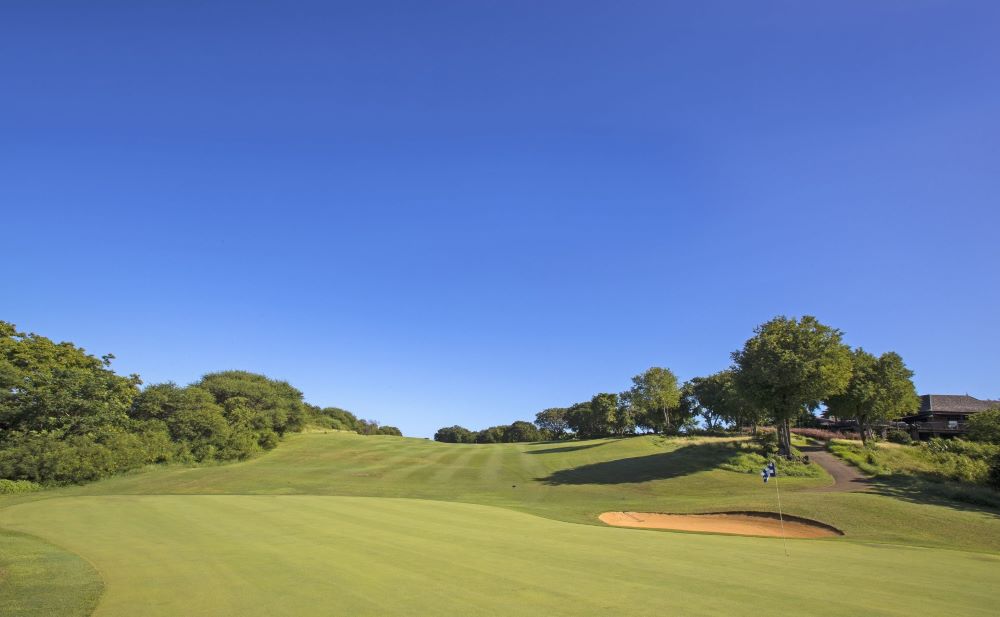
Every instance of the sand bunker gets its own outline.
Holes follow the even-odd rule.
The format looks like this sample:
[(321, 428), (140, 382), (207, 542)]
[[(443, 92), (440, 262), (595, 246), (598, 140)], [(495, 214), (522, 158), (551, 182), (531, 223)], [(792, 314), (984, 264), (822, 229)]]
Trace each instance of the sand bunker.
[[(599, 516), (600, 521), (613, 526), (701, 532), (756, 536), (768, 536), (779, 537), (782, 533), (782, 524), (777, 514), (764, 512), (735, 512), (700, 514), (671, 514), (632, 512), (605, 512)], [(835, 528), (818, 522), (796, 517), (785, 516), (783, 525), (785, 536), (795, 538), (817, 538), (839, 536), (844, 534)]]

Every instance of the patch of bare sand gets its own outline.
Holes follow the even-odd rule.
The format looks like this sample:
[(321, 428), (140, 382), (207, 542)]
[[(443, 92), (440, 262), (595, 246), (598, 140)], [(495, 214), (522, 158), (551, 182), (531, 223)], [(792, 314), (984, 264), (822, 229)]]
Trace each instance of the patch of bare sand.
[[(777, 514), (762, 512), (742, 512), (699, 514), (671, 514), (632, 512), (605, 512), (598, 517), (604, 523), (615, 526), (652, 529), (661, 529), (741, 535), (778, 537), (782, 535), (782, 523)], [(783, 528), (785, 536), (793, 538), (816, 538), (842, 536), (842, 532), (830, 526), (803, 518), (784, 516)]]

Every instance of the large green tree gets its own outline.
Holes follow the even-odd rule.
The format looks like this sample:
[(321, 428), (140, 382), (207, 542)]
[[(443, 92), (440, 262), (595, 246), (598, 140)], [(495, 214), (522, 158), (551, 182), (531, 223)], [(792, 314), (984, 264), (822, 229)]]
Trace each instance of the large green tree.
[(218, 405), (224, 406), (227, 400), (234, 397), (240, 397), (245, 400), (244, 404), (254, 411), (253, 426), (260, 433), (272, 432), (279, 436), (287, 432), (302, 430), (305, 420), (305, 409), (302, 392), (284, 381), (271, 379), (266, 376), (245, 371), (232, 370), (206, 374), (194, 386), (210, 392)]
[(567, 426), (574, 433), (577, 438), (586, 439), (601, 436), (602, 432), (602, 428), (596, 420), (595, 416), (592, 412), (590, 400), (571, 405), (566, 411)]
[(473, 443), (475, 440), (475, 433), (464, 427), (456, 425), (449, 427), (443, 427), (437, 430), (433, 437), (435, 441), (447, 443)]
[(542, 436), (538, 428), (532, 423), (525, 421), (515, 421), (505, 429), (503, 436), (503, 441), (508, 443), (519, 442), (532, 442), (541, 440)]
[(774, 417), (778, 430), (780, 454), (791, 456), (790, 421), (806, 409), (815, 409), (821, 402), (845, 391), (851, 376), (851, 360), (849, 348), (843, 343), (841, 331), (821, 323), (814, 317), (808, 315), (798, 319), (779, 316), (755, 328), (755, 336), (746, 341), (743, 349), (733, 353), (736, 383), (741, 392), (759, 407), (768, 410)]
[(734, 372), (731, 368), (706, 377), (699, 377), (691, 380), (691, 389), (702, 407), (725, 421), (733, 423), (737, 428), (750, 427), (752, 433), (756, 435), (757, 427), (764, 419), (764, 415), (752, 402), (742, 395), (736, 386)]
[(919, 407), (919, 399), (912, 381), (913, 372), (907, 368), (900, 356), (894, 352), (888, 352), (877, 357), (859, 348), (851, 352), (852, 374), (845, 390), (828, 398), (826, 404), (831, 414), (836, 417), (857, 420), (864, 443), (869, 444), (874, 438), (873, 425), (887, 422), (913, 412)]
[(107, 427), (124, 428), (128, 421), (127, 412), (141, 382), (137, 374), (122, 378), (110, 369), (111, 354), (98, 358), (88, 354), (85, 350), (67, 342), (56, 343), (46, 337), (17, 331), (14, 324), (0, 321), (0, 438), (9, 431), (56, 432), (63, 434), (89, 434)]
[(566, 416), (567, 408), (549, 408), (535, 414), (535, 425), (544, 432), (546, 437), (550, 439), (558, 439), (562, 437), (568, 428), (568, 422)]
[(681, 391), (676, 377), (670, 369), (659, 367), (652, 367), (632, 378), (633, 385), (626, 395), (627, 403), (635, 415), (636, 424), (654, 429), (656, 431), (670, 432), (675, 430), (683, 419), (678, 417), (680, 410)]
[(598, 437), (610, 435), (614, 433), (619, 407), (619, 402), (617, 393), (598, 393), (590, 400), (590, 411), (593, 430), (592, 437)]

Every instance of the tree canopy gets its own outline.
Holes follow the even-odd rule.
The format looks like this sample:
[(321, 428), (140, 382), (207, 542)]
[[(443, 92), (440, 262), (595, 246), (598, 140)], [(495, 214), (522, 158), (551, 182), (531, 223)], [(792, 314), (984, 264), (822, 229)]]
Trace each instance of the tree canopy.
[(110, 354), (97, 358), (68, 342), (56, 343), (45, 337), (30, 333), (18, 332), (13, 324), (0, 321), (0, 436), (11, 431), (56, 432), (63, 434), (85, 434), (99, 427), (114, 426), (121, 428), (127, 425), (128, 410), (141, 382), (137, 374), (122, 378), (110, 369), (114, 356)]
[(652, 429), (658, 432), (670, 432), (675, 431), (679, 423), (681, 393), (677, 378), (670, 369), (659, 367), (651, 367), (642, 373), (633, 377), (631, 389), (623, 395), (629, 407), (634, 410), (635, 424)]
[(823, 401), (841, 393), (847, 388), (851, 375), (851, 359), (849, 349), (842, 341), (841, 331), (818, 322), (815, 317), (807, 316), (797, 319), (780, 316), (755, 328), (755, 336), (747, 340), (742, 350), (733, 353), (736, 383), (741, 393), (759, 407), (767, 410), (774, 418), (778, 427), (780, 453), (786, 456), (791, 454), (790, 421), (803, 411), (815, 409)]
[(729, 369), (708, 376), (695, 378), (690, 381), (692, 393), (702, 407), (716, 415), (724, 421), (733, 423), (737, 428), (748, 427), (755, 433), (757, 426), (765, 420), (765, 414), (740, 392), (736, 385), (734, 371)]
[[(276, 446), (282, 434), (303, 429), (308, 413), (320, 409), (302, 402), (302, 393), (286, 382), (244, 371), (226, 371), (208, 374), (185, 388), (172, 383), (153, 384), (140, 391), (141, 381), (137, 375), (121, 377), (111, 369), (112, 354), (98, 358), (70, 343), (56, 343), (43, 336), (19, 332), (12, 323), (0, 322), (0, 478), (45, 483), (85, 482), (152, 463), (244, 459)], [(399, 429), (358, 419), (348, 412), (336, 410), (323, 417), (351, 423), (351, 429), (381, 434), (399, 434)]]
[(968, 437), (971, 440), (996, 444), (1000, 444), (1000, 408), (995, 408), (970, 415), (967, 421)]
[(913, 372), (908, 369), (899, 355), (893, 352), (886, 352), (878, 358), (859, 347), (850, 353), (852, 372), (847, 386), (843, 391), (828, 398), (825, 403), (831, 414), (841, 418), (857, 420), (863, 441), (868, 444), (874, 437), (872, 425), (891, 420), (916, 410), (920, 403), (912, 380)]

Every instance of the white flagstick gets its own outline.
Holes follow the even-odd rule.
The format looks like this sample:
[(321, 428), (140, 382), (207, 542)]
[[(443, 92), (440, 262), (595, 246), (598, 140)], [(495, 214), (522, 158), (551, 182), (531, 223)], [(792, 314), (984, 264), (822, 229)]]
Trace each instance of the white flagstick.
[(774, 475), (776, 492), (779, 512), (779, 519), (785, 554), (787, 558), (789, 556), (787, 548), (787, 539), (784, 531), (783, 522), (783, 517), (780, 499), (780, 491), (778, 485), (776, 464), (771, 463), (775, 465), (774, 470), (775, 470)]

